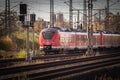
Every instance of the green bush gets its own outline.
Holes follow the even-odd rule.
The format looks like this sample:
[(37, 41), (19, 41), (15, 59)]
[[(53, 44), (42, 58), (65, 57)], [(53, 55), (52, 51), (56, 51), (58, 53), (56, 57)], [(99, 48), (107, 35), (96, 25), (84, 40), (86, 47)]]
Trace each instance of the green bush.
[(25, 49), (22, 49), (17, 53), (16, 58), (25, 58), (26, 57), (26, 53)]
[(15, 49), (14, 43), (13, 43), (11, 38), (8, 36), (4, 37), (6, 38), (0, 39), (0, 50), (3, 50), (8, 51), (13, 49), (14, 47)]
[[(12, 36), (13, 34), (16, 38), (16, 42), (17, 46), (21, 49), (26, 48), (26, 33), (28, 33), (24, 30), (19, 30), (12, 33)], [(35, 49), (38, 49), (39, 48), (39, 44), (38, 41), (39, 43), (39, 38), (36, 36), (34, 36)], [(30, 32), (29, 35), (29, 45), (30, 49), (32, 49), (32, 45), (33, 43), (32, 38), (33, 40), (32, 32)]]
[(3, 40), (0, 40), (0, 50), (6, 50), (8, 47), (4, 42)]
[[(5, 36), (1, 38), (0, 39), (0, 50), (1, 51), (5, 51), (3, 54), (0, 52), (0, 54), (1, 56), (0, 57), (1, 57), (8, 57), (10, 53), (11, 55), (9, 56), (13, 55), (11, 56), (15, 56), (17, 58), (21, 58), (25, 57), (26, 53), (25, 48), (26, 50), (26, 32), (27, 34), (26, 30), (20, 30), (22, 29), (14, 31), (11, 33), (11, 36)], [(39, 48), (39, 42), (38, 44), (39, 40), (38, 36), (34, 36), (34, 42), (35, 50), (38, 50)], [(32, 36), (32, 32), (30, 32), (29, 37), (29, 47), (32, 52), (32, 43), (33, 45)], [(13, 52), (16, 51), (16, 53), (19, 53), (14, 55), (13, 53), (12, 55), (11, 52), (12, 50)]]

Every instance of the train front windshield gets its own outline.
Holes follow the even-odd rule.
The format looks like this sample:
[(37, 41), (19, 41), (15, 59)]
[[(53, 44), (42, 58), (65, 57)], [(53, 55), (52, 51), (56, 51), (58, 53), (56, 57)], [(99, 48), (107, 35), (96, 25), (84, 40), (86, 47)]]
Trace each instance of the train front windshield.
[(46, 31), (42, 33), (42, 34), (44, 38), (44, 39), (48, 40), (52, 39), (53, 36), (55, 32), (50, 31)]

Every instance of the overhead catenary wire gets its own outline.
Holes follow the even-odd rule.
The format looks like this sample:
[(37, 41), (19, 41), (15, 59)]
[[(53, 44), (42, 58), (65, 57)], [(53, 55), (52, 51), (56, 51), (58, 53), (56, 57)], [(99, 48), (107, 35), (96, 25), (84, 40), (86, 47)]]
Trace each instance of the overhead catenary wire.
[[(18, 0), (20, 1), (11, 0), (11, 6), (12, 10), (19, 12), (19, 10), (17, 4), (18, 4), (22, 1), (25, 3), (28, 3), (26, 4), (30, 5), (31, 13), (32, 11), (38, 13), (36, 14), (40, 13), (39, 14), (47, 13), (45, 14), (49, 13), (48, 14), (50, 13), (48, 9), (47, 11), (45, 7), (48, 7), (50, 2), (49, 1), (49, 0)], [(70, 0), (55, 0), (55, 5), (54, 3), (55, 9), (55, 13), (62, 12), (64, 14), (70, 14), (68, 13), (69, 11), (67, 13), (68, 6), (64, 4), (66, 3), (63, 3), (68, 1)], [(98, 1), (93, 4), (96, 5), (94, 7), (102, 9), (100, 8), (104, 6), (105, 5), (100, 6), (102, 3), (103, 5), (104, 0), (99, 1), (100, 0), (96, 0)], [(77, 5), (84, 3), (82, 1), (84, 0), (73, 0), (73, 8), (74, 6), (76, 9), (76, 5)], [(114, 7), (115, 5), (118, 5), (120, 2), (117, 0), (113, 0), (115, 1), (111, 0), (110, 1), (112, 2), (110, 3), (114, 3), (114, 5), (114, 6), (113, 5), (111, 4), (109, 5), (112, 5), (112, 6), (111, 6), (109, 10), (112, 10), (113, 12), (113, 8), (112, 7), (113, 6), (114, 8), (116, 7)], [(0, 4), (1, 8), (0, 6), (0, 11), (1, 13), (4, 7), (4, 4)], [(114, 13), (115, 12), (118, 12), (119, 10), (120, 9), (114, 9)], [(0, 0), (1, 3), (5, 1), (4, 0)], [(61, 8), (59, 7), (63, 7), (63, 6), (67, 9)], [(82, 14), (83, 14), (81, 10), (80, 12)], [(33, 7), (35, 8), (31, 8), (31, 6)], [(36, 8), (37, 5), (38, 8)], [(97, 7), (98, 6), (100, 7)]]

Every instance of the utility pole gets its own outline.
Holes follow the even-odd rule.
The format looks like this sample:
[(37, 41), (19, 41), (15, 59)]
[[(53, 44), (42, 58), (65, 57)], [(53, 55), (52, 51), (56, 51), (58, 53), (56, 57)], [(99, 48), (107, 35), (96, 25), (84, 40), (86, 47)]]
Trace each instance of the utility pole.
[(88, 0), (88, 24), (87, 29), (88, 43), (88, 49), (86, 55), (93, 55), (93, 49), (92, 38), (93, 34), (92, 29), (93, 31), (92, 26), (93, 28), (92, 21), (92, 11), (93, 7), (92, 0)]
[(6, 35), (8, 31), (7, 32), (8, 23), (7, 25), (8, 21), (8, 0), (5, 0), (5, 30), (7, 30), (3, 32), (5, 32)]
[(5, 0), (5, 34), (11, 35), (10, 34), (10, 33), (11, 27), (10, 29), (11, 25), (10, 14), (10, 0)]
[(106, 14), (105, 21), (105, 30), (107, 30), (109, 26), (109, 0), (107, 0), (107, 7), (105, 9)]
[(69, 3), (69, 24), (70, 28), (73, 28), (73, 9), (71, 8), (73, 8), (72, 4), (72, 0), (70, 0)]
[(99, 26), (101, 23), (101, 9), (99, 9)]
[(87, 28), (87, 10), (86, 5), (87, 1), (85, 0), (84, 0), (84, 4), (83, 9), (84, 7), (83, 12), (83, 29), (86, 30)]
[(50, 0), (50, 27), (54, 27), (54, 0)]
[(79, 10), (77, 10), (77, 30), (80, 26), (79, 25)]

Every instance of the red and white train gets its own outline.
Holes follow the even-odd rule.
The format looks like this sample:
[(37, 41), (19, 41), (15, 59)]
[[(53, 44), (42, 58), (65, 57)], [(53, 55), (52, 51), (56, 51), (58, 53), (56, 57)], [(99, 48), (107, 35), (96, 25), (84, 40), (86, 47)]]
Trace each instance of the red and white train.
[[(83, 32), (62, 31), (60, 29), (54, 28), (47, 28), (45, 29), (44, 29), (40, 32), (39, 39), (40, 50), (43, 50), (45, 52), (59, 52), (61, 50), (72, 50), (76, 49), (80, 50), (83, 49), (87, 49), (88, 45), (88, 42), (87, 33)], [(93, 42), (92, 44), (94, 49), (98, 48), (107, 47), (119, 47), (120, 45), (120, 34), (111, 34), (97, 33), (93, 33), (92, 42)]]

